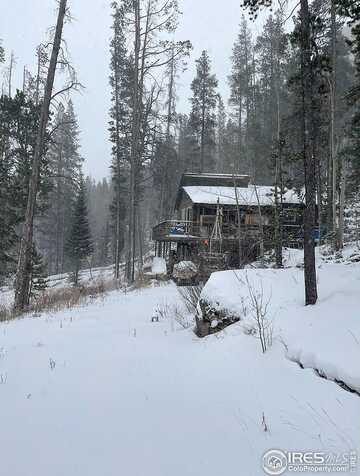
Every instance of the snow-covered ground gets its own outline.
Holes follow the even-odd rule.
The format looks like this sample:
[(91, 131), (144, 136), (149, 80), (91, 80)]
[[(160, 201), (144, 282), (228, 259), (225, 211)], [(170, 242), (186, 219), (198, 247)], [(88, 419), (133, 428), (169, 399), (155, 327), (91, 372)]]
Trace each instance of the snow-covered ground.
[[(303, 308), (302, 269), (270, 270), (248, 270), (249, 281), (261, 283), (265, 293), (271, 289), (271, 315), (274, 320), (274, 343), (267, 353), (262, 354), (258, 340), (244, 332), (244, 320), (221, 332), (199, 340), (190, 329), (183, 329), (170, 315), (159, 322), (150, 322), (155, 307), (180, 309), (182, 304), (176, 287), (172, 283), (126, 293), (115, 291), (87, 306), (40, 317), (32, 317), (0, 324), (0, 474), (6, 476), (197, 476), (263, 475), (262, 454), (269, 449), (323, 451), (327, 453), (360, 451), (360, 398), (331, 381), (319, 378), (310, 367), (316, 366), (354, 386), (359, 384), (360, 326), (360, 265), (330, 264), (322, 263), (319, 274), (320, 303), (314, 307)], [(231, 277), (234, 273), (215, 273), (207, 285), (207, 295), (240, 309), (238, 298), (245, 295)], [(306, 369), (300, 368), (291, 358), (301, 361)], [(351, 474), (360, 474), (360, 466)]]
[[(114, 275), (114, 265), (109, 265), (111, 266), (84, 269), (79, 272), (79, 279), (81, 284), (85, 286), (92, 283), (102, 281), (106, 282), (112, 280)], [(47, 285), (49, 289), (62, 288), (71, 286), (71, 273), (61, 273), (63, 274), (52, 275), (47, 278)], [(9, 306), (13, 303), (14, 293), (13, 287), (8, 285), (9, 286), (0, 286), (0, 306)], [(125, 265), (121, 263), (121, 271)]]

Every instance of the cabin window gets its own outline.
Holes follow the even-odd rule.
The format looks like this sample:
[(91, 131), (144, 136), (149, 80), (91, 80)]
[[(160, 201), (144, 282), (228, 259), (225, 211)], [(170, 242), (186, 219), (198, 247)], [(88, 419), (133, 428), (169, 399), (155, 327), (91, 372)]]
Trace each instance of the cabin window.
[(285, 223), (289, 223), (293, 224), (297, 223), (297, 211), (293, 209), (285, 209), (283, 213)]
[(185, 220), (190, 221), (192, 221), (193, 217), (192, 209), (193, 208), (189, 207), (186, 209), (186, 213)]

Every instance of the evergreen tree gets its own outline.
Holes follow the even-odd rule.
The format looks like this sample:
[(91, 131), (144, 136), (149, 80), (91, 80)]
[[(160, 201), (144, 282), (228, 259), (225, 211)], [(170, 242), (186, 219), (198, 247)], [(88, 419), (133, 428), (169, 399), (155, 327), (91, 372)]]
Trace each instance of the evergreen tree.
[(0, 38), (0, 64), (4, 62), (5, 60), (5, 52), (3, 47), (1, 43), (2, 43), (2, 41)]
[(70, 224), (66, 217), (74, 204), (74, 199), (78, 187), (83, 159), (80, 154), (79, 133), (78, 124), (72, 101), (68, 100), (66, 106), (59, 104), (54, 122), (54, 130), (47, 155), (51, 170), (52, 180), (52, 189), (50, 195), (49, 205), (44, 215), (40, 220), (39, 230), (36, 237), (47, 258), (50, 273), (58, 274), (66, 271), (65, 249), (66, 239), (70, 231)]
[(224, 160), (225, 152), (226, 134), (226, 130), (227, 116), (224, 103), (220, 95), (218, 97), (217, 108), (216, 131), (216, 170), (219, 172), (224, 172)]
[[(301, 147), (299, 153), (302, 157), (304, 170), (305, 198), (304, 227), (304, 271), (305, 293), (305, 304), (309, 305), (315, 304), (317, 300), (317, 291), (315, 257), (315, 245), (313, 233), (315, 221), (317, 179), (316, 170), (316, 152), (315, 148), (316, 134), (316, 130), (313, 112), (316, 96), (314, 86), (314, 68), (312, 54), (312, 29), (313, 23), (308, 0), (300, 0), (299, 21), (299, 25), (296, 32), (299, 49), (300, 68), (299, 75), (299, 87), (301, 107), (300, 118), (300, 125)], [(249, 9), (252, 16), (256, 17), (258, 10), (263, 6), (272, 6), (272, 0), (243, 0), (244, 7)]]
[(216, 90), (218, 82), (214, 74), (211, 74), (211, 63), (207, 52), (203, 51), (200, 57), (196, 62), (196, 76), (192, 82), (191, 87), (193, 95), (191, 99), (192, 108), (190, 118), (190, 123), (197, 137), (199, 149), (199, 156), (198, 171), (202, 172), (215, 170), (215, 155), (216, 149), (215, 136), (216, 116), (217, 94)]
[[(90, 230), (94, 245), (94, 253), (92, 257), (92, 264), (95, 266), (102, 266), (110, 264), (111, 260), (109, 253), (112, 249), (112, 232), (111, 225), (112, 221), (109, 215), (109, 208), (112, 200), (113, 192), (112, 188), (109, 184), (107, 179), (97, 182), (89, 177), (86, 178), (87, 202)], [(105, 253), (105, 249), (107, 249), (107, 253)]]
[(188, 172), (196, 170), (196, 165), (198, 157), (198, 149), (197, 138), (191, 125), (190, 120), (188, 116), (184, 114), (179, 114), (178, 119), (179, 132), (178, 137), (178, 145), (179, 167), (182, 173), (186, 171)]
[(43, 258), (34, 245), (33, 244), (32, 258), (31, 262), (30, 283), (30, 298), (35, 297), (39, 294), (46, 290), (48, 286), (47, 264), (45, 263)]
[[(21, 92), (17, 91), (15, 95), (11, 98), (5, 95), (0, 96), (0, 231), (0, 275), (5, 275), (13, 271), (16, 259), (16, 246), (18, 242), (18, 227), (24, 219), (32, 158), (34, 153), (36, 134), (39, 122), (40, 109)], [(43, 211), (50, 188), (48, 177), (49, 173), (48, 160), (44, 155), (40, 163), (39, 186), (39, 201), (37, 209), (38, 215)], [(48, 135), (45, 146), (46, 148), (48, 143)]]
[(111, 252), (111, 237), (109, 221), (107, 220), (103, 228), (99, 242), (98, 249), (99, 247), (99, 262), (102, 266), (106, 266), (110, 264), (112, 260), (111, 257), (112, 253)]
[(250, 173), (251, 167), (251, 161), (249, 155), (249, 140), (250, 122), (252, 103), (253, 98), (252, 91), (252, 73), (253, 47), (250, 29), (244, 15), (242, 16), (239, 34), (234, 44), (231, 58), (232, 68), (229, 78), (230, 90), (230, 104), (232, 108), (232, 115), (233, 123), (236, 124), (236, 134), (237, 144), (236, 159), (235, 163), (237, 172)]
[(79, 271), (81, 268), (83, 261), (91, 255), (93, 251), (93, 247), (88, 220), (88, 214), (86, 202), (86, 189), (84, 181), (82, 177), (80, 177), (80, 182), (79, 189), (77, 194), (73, 212), (70, 234), (67, 241), (66, 248), (67, 255), (71, 262), (73, 269), (72, 281), (75, 286), (78, 285), (79, 279)]
[(110, 139), (112, 143), (112, 156), (111, 171), (113, 191), (113, 196), (110, 207), (111, 227), (113, 232), (115, 272), (115, 277), (119, 278), (120, 257), (125, 244), (126, 214), (126, 204), (128, 200), (129, 171), (130, 161), (132, 98), (131, 84), (132, 76), (131, 60), (128, 55), (125, 32), (125, 17), (127, 9), (125, 4), (119, 5), (114, 1), (111, 5), (113, 22), (112, 27), (113, 35), (110, 45), (110, 52), (111, 56), (110, 69), (111, 103), (109, 127)]
[(354, 101), (360, 101), (360, 6), (359, 2), (351, 0), (333, 0), (337, 7), (338, 13), (344, 17), (348, 19), (348, 24), (351, 28), (352, 38), (348, 42), (352, 48), (352, 52), (354, 56), (354, 61), (356, 69), (356, 81), (354, 85), (349, 94), (350, 98)]

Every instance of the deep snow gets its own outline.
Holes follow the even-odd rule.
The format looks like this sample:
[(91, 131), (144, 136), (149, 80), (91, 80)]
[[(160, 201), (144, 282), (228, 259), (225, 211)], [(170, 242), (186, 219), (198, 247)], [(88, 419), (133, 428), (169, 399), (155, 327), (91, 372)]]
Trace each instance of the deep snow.
[[(177, 288), (172, 284), (126, 293), (116, 291), (88, 306), (39, 317), (31, 317), (0, 325), (0, 425), (1, 476), (199, 476), (262, 475), (261, 458), (263, 453), (272, 448), (287, 450), (323, 450), (329, 452), (358, 450), (360, 441), (360, 399), (332, 382), (318, 378), (311, 369), (302, 369), (288, 359), (283, 345), (275, 339), (273, 347), (263, 356), (256, 338), (245, 334), (241, 322), (205, 339), (197, 339), (190, 329), (183, 329), (173, 318), (151, 323), (152, 310), (158, 306), (181, 306)], [(321, 303), (312, 310), (303, 308), (301, 288), (291, 284), (302, 270), (284, 270), (284, 282), (278, 284), (284, 299), (281, 312), (275, 316), (276, 325), (281, 329), (289, 349), (308, 355), (318, 347), (315, 357), (328, 364), (337, 362), (336, 369), (344, 371), (350, 340), (342, 341), (347, 335), (347, 309), (360, 309), (358, 295), (353, 294), (359, 285), (357, 268), (341, 266), (332, 272), (326, 268), (324, 278), (320, 277)], [(356, 363), (348, 370), (350, 378), (356, 378)], [(269, 431), (264, 432), (263, 415)]]

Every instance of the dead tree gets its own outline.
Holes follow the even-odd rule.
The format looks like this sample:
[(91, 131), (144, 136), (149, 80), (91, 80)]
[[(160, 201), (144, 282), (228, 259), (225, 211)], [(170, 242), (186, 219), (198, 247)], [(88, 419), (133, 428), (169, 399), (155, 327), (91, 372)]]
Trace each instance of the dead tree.
[(35, 147), (29, 186), (27, 205), (20, 248), (16, 275), (14, 308), (18, 311), (23, 311), (28, 304), (28, 300), (30, 280), (31, 256), (33, 236), (33, 224), (35, 212), (40, 172), (41, 161), (44, 148), (45, 136), (49, 115), (50, 103), (52, 98), (54, 81), (58, 59), (62, 38), (62, 34), (66, 10), (67, 0), (60, 0), (58, 15), (53, 45), (44, 93), (38, 130)]

